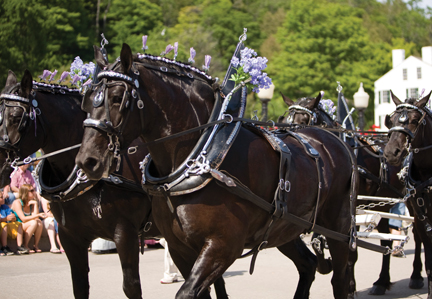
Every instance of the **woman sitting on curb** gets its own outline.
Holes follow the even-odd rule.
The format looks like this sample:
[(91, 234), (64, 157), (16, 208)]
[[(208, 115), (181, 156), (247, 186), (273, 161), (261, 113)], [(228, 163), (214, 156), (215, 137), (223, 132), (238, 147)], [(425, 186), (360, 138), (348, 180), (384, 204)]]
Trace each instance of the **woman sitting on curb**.
[[(41, 252), (41, 251), (38, 247), (39, 242), (41, 237), (43, 226), (42, 222), (39, 218), (45, 219), (46, 217), (45, 213), (39, 213), (38, 203), (35, 198), (35, 190), (33, 186), (29, 184), (24, 184), (19, 188), (18, 199), (15, 200), (12, 205), (12, 209), (16, 215), (17, 221), (22, 222), (24, 234), (23, 247), (29, 250), (30, 253)], [(34, 250), (29, 249), (28, 244), (34, 233), (35, 238), (34, 241)]]

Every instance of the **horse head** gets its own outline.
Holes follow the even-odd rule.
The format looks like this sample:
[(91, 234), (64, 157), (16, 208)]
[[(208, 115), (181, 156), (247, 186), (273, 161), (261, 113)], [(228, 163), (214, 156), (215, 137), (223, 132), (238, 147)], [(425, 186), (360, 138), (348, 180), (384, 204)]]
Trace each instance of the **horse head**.
[[(188, 127), (198, 126), (206, 122), (214, 104), (204, 100), (209, 96), (213, 99), (213, 90), (211, 84), (211, 78), (195, 68), (164, 58), (144, 54), (134, 55), (127, 44), (123, 44), (119, 60), (110, 65), (104, 59), (99, 49), (95, 47), (95, 56), (99, 67), (103, 70), (98, 75), (99, 83), (93, 84), (84, 97), (83, 110), (89, 113), (89, 118), (84, 121), (84, 135), (82, 145), (76, 158), (76, 162), (90, 179), (97, 180), (108, 175), (114, 171), (120, 160), (119, 152), (124, 149), (136, 138), (140, 135), (146, 143), (177, 133)], [(160, 164), (158, 171), (162, 173), (171, 171), (182, 158), (186, 157), (190, 149), (186, 144), (199, 137), (199, 132), (179, 138), (185, 142), (183, 147), (174, 149), (175, 153), (171, 161), (167, 161), (166, 153), (173, 150), (170, 142), (148, 146), (153, 160), (161, 159), (167, 162)]]
[[(28, 150), (29, 147), (33, 147), (32, 140), (26, 137), (30, 132), (41, 133), (41, 128), (36, 128), (31, 120), (35, 117), (34, 96), (32, 92), (32, 77), (29, 71), (26, 70), (22, 79), (19, 83), (16, 76), (12, 71), (9, 71), (5, 87), (2, 91), (0, 97), (0, 163), (2, 166), (0, 170), (0, 188), (10, 183), (10, 175), (14, 169), (11, 166), (19, 160), (24, 158), (33, 153)], [(36, 150), (41, 147), (42, 142), (35, 144), (35, 146), (39, 146)]]
[[(65, 86), (34, 82), (30, 73), (26, 70), (20, 83), (18, 83), (15, 74), (10, 71), (4, 88), (0, 96), (0, 163), (2, 167), (0, 175), (0, 185), (9, 184), (9, 176), (17, 162), (27, 157), (41, 148), (48, 152), (60, 149), (78, 143), (82, 137), (80, 130), (76, 130), (87, 115), (79, 109), (81, 102), (81, 95), (77, 89), (70, 89)], [(57, 158), (63, 161), (59, 165), (71, 168), (74, 164), (64, 161), (64, 155)], [(58, 138), (62, 136), (68, 136), (68, 138)]]
[(429, 120), (429, 124), (427, 127), (427, 117), (431, 118), (431, 112), (426, 106), (432, 92), (427, 95), (418, 101), (414, 98), (406, 99), (404, 103), (396, 97), (391, 90), (391, 97), (396, 106), (396, 110), (389, 115), (386, 115), (385, 124), (389, 129), (389, 140), (384, 151), (384, 155), (390, 164), (395, 165), (400, 165), (402, 161), (407, 154), (411, 146), (421, 147), (423, 142), (427, 142), (426, 138), (431, 131), (430, 127), (432, 123)]
[(284, 101), (288, 106), (288, 114), (287, 118), (283, 117), (282, 121), (287, 123), (305, 125), (322, 125), (326, 127), (333, 127), (333, 121), (331, 117), (323, 110), (320, 104), (324, 93), (320, 92), (315, 98), (311, 97), (301, 98), (295, 102), (286, 96), (281, 93)]

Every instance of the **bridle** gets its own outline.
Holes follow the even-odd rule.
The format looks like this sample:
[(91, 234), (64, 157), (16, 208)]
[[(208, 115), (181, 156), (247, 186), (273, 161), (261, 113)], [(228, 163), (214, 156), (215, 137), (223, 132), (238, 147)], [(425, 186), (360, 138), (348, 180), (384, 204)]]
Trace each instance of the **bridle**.
[[(315, 111), (309, 109), (300, 105), (290, 105), (288, 109), (288, 114), (286, 122), (289, 124), (293, 124), (295, 115), (297, 113), (305, 113), (309, 116), (308, 122), (306, 125), (310, 126), (314, 126), (317, 125), (318, 121), (319, 114)], [(327, 112), (320, 108), (319, 104), (317, 109), (316, 107), (314, 110), (318, 110), (319, 113), (323, 113), (326, 114), (331, 120), (331, 116), (327, 114)], [(325, 121), (323, 125), (327, 126)]]
[[(143, 112), (144, 104), (137, 90), (139, 87), (138, 77), (139, 73), (135, 66), (132, 67), (135, 79), (129, 76), (113, 70), (119, 61), (116, 61), (113, 65), (111, 70), (105, 70), (98, 73), (97, 77), (99, 82), (95, 84), (92, 84), (91, 89), (86, 91), (82, 104), (82, 110), (89, 113), (92, 108), (104, 107), (104, 118), (99, 120), (88, 117), (83, 123), (84, 127), (89, 127), (97, 129), (106, 133), (109, 139), (108, 150), (113, 153), (113, 158), (117, 160), (117, 165), (116, 170), (119, 170), (121, 159), (120, 152), (121, 148), (120, 143), (120, 138), (126, 125), (131, 113), (127, 113), (125, 119), (122, 118), (118, 125), (114, 126), (111, 120), (109, 105), (108, 96), (108, 88), (115, 86), (123, 86), (124, 90), (119, 110), (119, 113), (128, 108), (132, 110), (135, 104), (140, 111), (141, 125), (143, 128), (144, 120)], [(98, 91), (92, 101), (89, 92), (94, 90)], [(128, 89), (129, 85), (132, 89), (130, 93)], [(107, 80), (116, 80), (111, 82)]]
[[(145, 67), (147, 69), (173, 75), (180, 77), (186, 77), (192, 80), (196, 79), (206, 82), (205, 80), (195, 76), (192, 73), (165, 66), (160, 66), (139, 62), (133, 62), (130, 76), (114, 70), (119, 62), (118, 60), (107, 70), (102, 71), (96, 76), (101, 82), (91, 85), (90, 89), (85, 93), (82, 105), (82, 109), (86, 112), (91, 113), (92, 107), (96, 108), (104, 105), (105, 114), (105, 118), (101, 120), (88, 118), (84, 122), (84, 127), (91, 127), (102, 131), (107, 134), (109, 139), (108, 150), (113, 153), (113, 158), (117, 160), (117, 170), (119, 169), (121, 158), (120, 154), (122, 150), (121, 148), (120, 139), (128, 120), (130, 113), (127, 113), (125, 118), (120, 121), (118, 125), (114, 126), (111, 120), (110, 113), (108, 97), (108, 87), (123, 85), (124, 90), (119, 110), (120, 114), (125, 108), (133, 111), (135, 104), (140, 112), (141, 133), (145, 128), (144, 121), (144, 104), (138, 91), (140, 85), (138, 78), (140, 74), (138, 70), (137, 65)], [(176, 63), (160, 57), (150, 58), (156, 60), (161, 60), (168, 63)], [(89, 91), (97, 90), (98, 89), (96, 96), (91, 100)], [(131, 92), (128, 91), (128, 86), (132, 88)], [(178, 65), (184, 66), (182, 63)], [(107, 80), (113, 80), (110, 82)]]
[(309, 120), (307, 124), (308, 125), (315, 125), (317, 121), (317, 114), (313, 111), (299, 105), (293, 105), (288, 108), (287, 124), (292, 124), (294, 120), (294, 117), (296, 113), (302, 113), (307, 112), (305, 113), (309, 116)]
[[(405, 134), (407, 139), (406, 142), (405, 147), (408, 152), (412, 151), (412, 147), (411, 144), (414, 139), (419, 131), (421, 125), (426, 126), (426, 116), (432, 117), (432, 112), (426, 107), (422, 109), (416, 106), (411, 104), (404, 103), (397, 106), (394, 112), (386, 116), (385, 122), (387, 127), (391, 126), (390, 125), (390, 119), (397, 113), (401, 114), (399, 117), (398, 122), (403, 124), (401, 126), (397, 126), (389, 128), (388, 136), (390, 137), (393, 132), (399, 132)], [(408, 114), (409, 110), (417, 111), (422, 115), (413, 133), (407, 126), (409, 121)], [(413, 149), (416, 153), (420, 151), (430, 147), (431, 146), (426, 146), (428, 147)]]
[[(27, 128), (30, 122), (29, 119), (35, 122), (35, 135), (36, 133), (36, 117), (41, 114), (37, 101), (35, 98), (35, 93), (33, 90), (30, 94), (28, 99), (17, 95), (17, 91), (20, 86), (20, 82), (10, 89), (8, 93), (4, 93), (0, 94), (0, 131), (2, 132), (0, 142), (0, 148), (4, 150), (7, 154), (6, 165), (13, 167), (16, 167), (18, 161), (21, 157), (19, 146), (22, 137), (21, 133)], [(23, 110), (22, 116), (18, 128), (19, 138), (13, 143), (11, 143), (5, 120), (5, 115), (6, 107), (19, 108)], [(24, 105), (30, 106), (30, 112), (27, 112), (27, 107)], [(13, 161), (10, 153), (11, 151), (13, 154)], [(43, 125), (42, 128), (44, 131)]]

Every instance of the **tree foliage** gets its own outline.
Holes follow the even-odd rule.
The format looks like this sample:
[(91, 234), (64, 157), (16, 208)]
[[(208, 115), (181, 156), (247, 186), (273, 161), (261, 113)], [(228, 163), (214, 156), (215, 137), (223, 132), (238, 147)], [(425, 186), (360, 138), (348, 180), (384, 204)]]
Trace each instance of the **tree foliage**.
[[(293, 98), (304, 96), (314, 96), (321, 90), (326, 91), (326, 97), (336, 100), (336, 81), (341, 82), (345, 96), (350, 99), (362, 81), (373, 102), (373, 82), (391, 69), (391, 50), (397, 48), (405, 49), (407, 55), (420, 55), (422, 46), (432, 45), (431, 9), (424, 10), (419, 7), (419, 0), (250, 0), (77, 0), (72, 2), (56, 0), (2, 0), (0, 4), (0, 42), (0, 79), (4, 84), (9, 68), (19, 75), (28, 68), (36, 78), (45, 69), (67, 70), (77, 55), (85, 62), (94, 60), (92, 45), (100, 45), (102, 32), (110, 43), (106, 47), (111, 61), (118, 56), (122, 43), (127, 42), (135, 52), (142, 52), (141, 35), (148, 35), (148, 53), (159, 55), (169, 43), (179, 42), (179, 54), (176, 60), (187, 61), (191, 46), (197, 51), (196, 66), (201, 67), (204, 62), (204, 55), (211, 55), (210, 75), (223, 78), (243, 28), (248, 28), (246, 45), (269, 59), (268, 71), (276, 86), (276, 93), (269, 105), (270, 118), (275, 119), (286, 110), (278, 91), (283, 92)], [(259, 110), (261, 105), (256, 96), (249, 95), (248, 111)], [(373, 105), (369, 105), (366, 117), (372, 121)]]

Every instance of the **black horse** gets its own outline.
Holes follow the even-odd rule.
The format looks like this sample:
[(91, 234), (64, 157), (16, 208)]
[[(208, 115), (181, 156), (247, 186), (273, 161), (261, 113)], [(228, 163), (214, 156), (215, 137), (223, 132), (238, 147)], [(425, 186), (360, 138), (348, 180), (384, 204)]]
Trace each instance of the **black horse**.
[[(286, 255), (287, 244), (306, 230), (324, 230), (339, 240), (328, 238), (328, 244), (333, 260), (333, 293), (336, 298), (346, 298), (355, 291), (354, 266), (357, 256), (355, 250), (350, 250), (349, 241), (355, 229), (353, 219), (357, 185), (355, 159), (352, 153), (340, 139), (319, 129), (312, 128), (277, 137), (254, 126), (238, 123), (222, 124), (200, 132), (192, 130), (189, 134), (173, 135), (217, 119), (227, 122), (232, 118), (223, 116), (218, 87), (210, 77), (194, 68), (162, 58), (143, 55), (134, 58), (129, 46), (124, 43), (118, 63), (108, 65), (100, 52), (95, 56), (100, 69), (108, 69), (98, 75), (102, 81), (85, 95), (84, 105), (91, 118), (84, 123), (86, 127), (82, 145), (76, 159), (77, 164), (82, 168), (90, 179), (99, 179), (114, 169), (111, 165), (117, 155), (107, 150), (107, 135), (111, 134), (123, 146), (140, 136), (146, 141), (151, 157), (144, 162), (145, 186), (153, 195), (152, 207), (155, 222), (170, 245), (170, 254), (186, 279), (175, 298), (209, 298), (208, 288), (242, 253), (244, 248), (254, 248), (254, 255), (265, 247), (276, 247)], [(175, 136), (162, 142), (156, 140), (167, 136)]]
[(396, 110), (391, 114), (386, 116), (386, 125), (389, 129), (389, 140), (384, 150), (384, 154), (390, 164), (403, 166), (400, 176), (407, 188), (407, 203), (414, 212), (414, 227), (424, 246), (426, 272), (428, 276), (428, 298), (432, 298), (432, 276), (431, 272), (432, 268), (432, 206), (430, 191), (432, 172), (431, 150), (432, 146), (432, 113), (426, 105), (430, 98), (431, 93), (419, 100), (411, 98), (402, 102), (391, 92), (392, 99), (396, 106)]
[[(357, 156), (357, 162), (359, 169), (359, 194), (362, 195), (384, 197), (396, 197), (403, 198), (405, 187), (396, 176), (402, 170), (400, 166), (389, 165), (383, 155), (384, 142), (381, 140), (370, 140), (359, 136), (355, 136), (358, 145)], [(300, 99), (296, 102), (282, 94), (284, 102), (288, 105), (289, 109), (287, 116), (280, 118), (280, 122), (288, 122), (293, 124), (310, 125), (316, 125), (328, 128), (342, 128), (323, 108), (320, 104), (322, 97), (321, 93), (315, 98), (312, 97)], [(391, 288), (392, 284), (390, 280), (390, 254), (383, 256), (382, 265), (379, 277), (368, 294), (375, 295), (382, 295)], [(413, 289), (418, 289), (422, 288), (424, 284), (421, 274), (422, 269), (421, 254), (421, 242), (415, 230), (413, 232), (415, 240), (415, 254), (413, 266), (413, 271), (410, 280), (409, 287)], [(381, 221), (377, 227), (378, 231), (382, 233), (390, 233), (388, 221)], [(376, 206), (372, 209), (379, 211), (388, 212), (392, 206), (388, 205)], [(392, 241), (385, 240), (381, 240), (381, 245), (392, 248)], [(369, 204), (363, 200), (358, 200), (358, 204), (363, 205)], [(338, 129), (333, 132), (338, 134)]]
[[(149, 220), (151, 205), (149, 200), (140, 185), (141, 175), (138, 163), (147, 153), (147, 149), (137, 142), (138, 152), (132, 155), (125, 154), (120, 168), (116, 175), (123, 183), (113, 182), (107, 180), (90, 182), (86, 186), (94, 186), (87, 191), (83, 190), (74, 196), (69, 195), (59, 198), (45, 194), (51, 201), (51, 209), (59, 224), (59, 235), (70, 265), (75, 298), (89, 298), (88, 261), (88, 248), (92, 241), (98, 237), (115, 241), (123, 272), (123, 289), (128, 298), (141, 298), (141, 289), (139, 273), (139, 233), (146, 237), (160, 236), (155, 225), (146, 234), (143, 229)], [(59, 86), (33, 82), (31, 74), (26, 70), (21, 83), (10, 70), (6, 84), (2, 92), (0, 110), (1, 119), (0, 162), (2, 166), (0, 176), (1, 188), (10, 183), (11, 163), (16, 159), (22, 159), (42, 148), (46, 154), (81, 143), (83, 132), (82, 124), (87, 114), (81, 110), (82, 95), (78, 91)], [(44, 158), (41, 173), (41, 184), (44, 190), (53, 190), (58, 194), (65, 190), (56, 188), (69, 180), (75, 166), (75, 157), (78, 149)]]
[[(75, 298), (88, 298), (88, 271), (81, 271), (88, 268), (88, 256), (80, 252), (83, 248), (87, 249), (90, 242), (97, 237), (114, 240), (114, 236), (123, 234), (123, 229), (129, 232), (117, 242), (123, 242), (121, 246), (117, 245), (117, 251), (129, 248), (139, 248), (130, 242), (138, 240), (128, 234), (140, 231), (142, 238), (158, 237), (160, 233), (154, 225), (149, 231), (143, 232), (144, 225), (150, 216), (149, 201), (142, 198), (143, 190), (140, 185), (141, 175), (138, 164), (148, 152), (139, 139), (132, 144), (131, 149), (137, 148), (136, 154), (124, 154), (119, 171), (115, 171), (115, 177), (121, 180), (121, 185), (110, 179), (98, 182), (94, 181), (83, 185), (78, 192), (83, 190), (94, 185), (89, 191), (72, 199), (70, 194), (77, 192), (73, 191), (60, 201), (55, 196), (64, 190), (65, 181), (70, 181), (76, 150), (50, 157), (42, 161), (43, 168), (40, 172), (40, 181), (45, 195), (54, 200), (53, 211), (57, 219), (62, 219), (60, 226), (60, 236), (71, 265)], [(59, 86), (33, 82), (32, 96), (21, 88), (32, 82), (31, 76), (27, 71), (21, 83), (17, 84), (16, 76), (10, 71), (7, 85), (4, 90), (1, 114), (4, 120), (4, 127), (0, 127), (2, 131), (6, 130), (10, 142), (0, 141), (0, 161), (4, 161), (0, 177), (3, 186), (9, 183), (9, 175), (13, 168), (9, 166), (15, 158), (22, 158), (42, 147), (46, 154), (80, 143), (83, 131), (82, 125), (76, 126), (68, 118), (81, 121), (87, 116), (80, 108), (82, 97), (78, 91)], [(301, 274), (297, 294), (301, 294), (301, 298), (306, 298), (317, 266), (316, 257), (312, 254), (301, 240), (297, 239), (291, 243), (291, 247), (287, 251)], [(139, 298), (141, 293), (137, 268), (138, 256), (135, 259), (128, 258), (126, 266), (123, 266), (125, 294), (131, 298)], [(215, 291), (218, 298), (227, 298), (223, 277), (215, 281)], [(35, 119), (36, 123), (33, 127), (26, 116), (38, 107), (41, 114)], [(121, 253), (120, 258), (124, 260), (125, 255), (138, 255), (136, 250), (132, 249)], [(27, 95), (38, 103), (36, 107), (20, 95)], [(125, 223), (124, 218), (129, 213), (131, 223)], [(82, 249), (70, 252), (73, 245)], [(58, 205), (61, 209), (61, 213), (55, 212)], [(71, 132), (61, 130), (67, 127)], [(38, 130), (34, 136), (32, 133), (34, 129)], [(139, 229), (135, 226), (141, 221)], [(139, 282), (132, 285), (128, 282)], [(86, 227), (91, 231), (85, 231)], [(13, 96), (8, 98), (8, 94)]]

